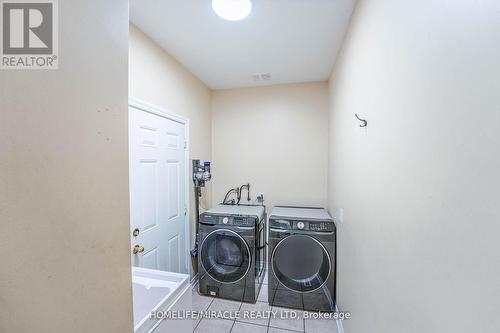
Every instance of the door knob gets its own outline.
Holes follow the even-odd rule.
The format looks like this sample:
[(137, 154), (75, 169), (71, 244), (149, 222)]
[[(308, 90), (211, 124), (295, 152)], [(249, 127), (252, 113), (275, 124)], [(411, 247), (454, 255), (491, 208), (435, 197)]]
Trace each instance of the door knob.
[(144, 252), (144, 247), (143, 247), (139, 245), (135, 245), (133, 249), (133, 254), (141, 253)]

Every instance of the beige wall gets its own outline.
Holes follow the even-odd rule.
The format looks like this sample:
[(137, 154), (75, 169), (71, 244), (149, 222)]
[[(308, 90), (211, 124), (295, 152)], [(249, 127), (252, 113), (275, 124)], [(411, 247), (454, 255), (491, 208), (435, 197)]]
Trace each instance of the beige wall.
[(253, 199), (261, 192), (265, 193), (267, 207), (280, 204), (326, 205), (327, 189), (328, 103), (328, 88), (326, 82), (309, 83), (214, 91), (212, 99), (213, 129), (213, 195), (214, 203), (220, 203), (228, 189), (247, 182), (251, 182)]
[[(129, 77), (129, 90), (130, 96), (182, 116), (189, 119), (190, 129), (190, 159), (210, 160), (212, 155), (211, 140), (211, 115), (210, 108), (211, 92), (204, 83), (203, 83), (186, 69), (135, 26), (131, 23), (130, 28)], [(211, 186), (209, 182), (203, 192), (202, 205), (209, 206), (211, 202)], [(191, 239), (193, 244), (195, 231), (194, 222), (194, 195), (191, 189)]]
[[(344, 207), (344, 223), (339, 226), (339, 302), (341, 307), (352, 312), (352, 319), (344, 323), (346, 332), (396, 333), (445, 332), (498, 332), (500, 328), (499, 240), (500, 230), (500, 177), (500, 4), (497, 0), (432, 1), (367, 1), (359, 0), (344, 46), (331, 78), (330, 167), (329, 199), (331, 208)], [(360, 129), (354, 112), (368, 119), (368, 128)]]
[(0, 332), (33, 333), (82, 332), (132, 332), (132, 306), (130, 260), (128, 189), (127, 62), (128, 36), (128, 0), (92, 1), (59, 1), (59, 40), (60, 58), (58, 70), (0, 71), (0, 229), (2, 233), (0, 248), (2, 255), (0, 270)]

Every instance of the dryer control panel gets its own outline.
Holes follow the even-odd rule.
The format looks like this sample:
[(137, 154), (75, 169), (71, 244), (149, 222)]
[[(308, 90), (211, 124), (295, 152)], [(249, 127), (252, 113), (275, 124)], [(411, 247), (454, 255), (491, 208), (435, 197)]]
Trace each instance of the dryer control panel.
[(270, 219), (270, 228), (286, 230), (301, 230), (305, 231), (326, 232), (330, 232), (334, 231), (335, 227), (333, 221), (318, 221), (296, 220), (274, 219)]
[(247, 227), (251, 227), (255, 226), (257, 222), (257, 218), (253, 216), (235, 215), (223, 215), (203, 213), (200, 217), (200, 222), (205, 224), (216, 225), (239, 226)]

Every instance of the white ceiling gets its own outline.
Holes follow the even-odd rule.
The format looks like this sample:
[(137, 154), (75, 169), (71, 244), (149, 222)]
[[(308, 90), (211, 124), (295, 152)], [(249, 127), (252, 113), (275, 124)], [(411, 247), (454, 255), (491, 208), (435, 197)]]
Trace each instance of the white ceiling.
[[(212, 10), (210, 0), (130, 0), (130, 13), (131, 21), (211, 88), (220, 89), (273, 84), (328, 80), (346, 30), (355, 0), (252, 0), (253, 10), (248, 17), (240, 21), (226, 21), (218, 17)], [(256, 82), (252, 76), (257, 73), (271, 73), (271, 80)]]

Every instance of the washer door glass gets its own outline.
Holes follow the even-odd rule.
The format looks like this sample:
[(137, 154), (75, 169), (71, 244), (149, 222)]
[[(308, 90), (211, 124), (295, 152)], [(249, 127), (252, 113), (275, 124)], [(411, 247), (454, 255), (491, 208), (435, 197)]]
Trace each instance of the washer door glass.
[(330, 258), (327, 250), (322, 244), (312, 237), (303, 235), (291, 235), (280, 241), (276, 246), (273, 252), (271, 260), (273, 272), (279, 281), (286, 287), (294, 291), (301, 292), (308, 292), (313, 291), (323, 286), (327, 279), (330, 273)]
[(221, 229), (212, 232), (203, 240), (200, 251), (200, 257), (204, 268), (209, 275), (214, 279), (220, 282), (227, 283), (231, 283), (236, 282), (243, 278), (249, 270), (251, 262), (250, 250), (244, 239), (236, 233), (230, 230), (225, 229)]

